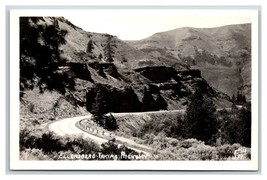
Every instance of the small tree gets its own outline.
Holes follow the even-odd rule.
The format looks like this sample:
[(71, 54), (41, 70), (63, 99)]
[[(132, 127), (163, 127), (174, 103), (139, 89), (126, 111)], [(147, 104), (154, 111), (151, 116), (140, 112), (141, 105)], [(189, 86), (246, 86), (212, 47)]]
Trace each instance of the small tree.
[(87, 47), (87, 53), (92, 53), (92, 51), (94, 48), (92, 41), (93, 40), (89, 40)]
[(238, 116), (239, 122), (237, 131), (238, 135), (238, 139), (237, 141), (244, 146), (251, 147), (251, 105), (250, 103), (246, 103), (242, 108), (238, 114)]
[(237, 101), (236, 100), (234, 93), (232, 96), (232, 101), (233, 103)]
[(125, 56), (122, 56), (121, 64), (122, 63), (128, 62), (127, 61), (127, 60)]
[[(20, 90), (23, 91), (29, 89), (33, 89), (35, 87), (39, 87), (41, 93), (45, 90), (51, 91), (55, 90), (64, 95), (68, 90), (74, 90), (75, 84), (73, 77), (69, 76), (67, 72), (63, 71), (64, 72), (60, 71), (59, 67), (65, 64), (67, 60), (61, 56), (62, 52), (63, 51), (59, 48), (67, 42), (65, 38), (68, 32), (68, 31), (61, 29), (58, 24), (58, 20), (55, 18), (52, 19), (52, 24), (50, 25), (43, 23), (38, 23), (43, 21), (43, 18), (39, 17), (20, 17)], [(22, 91), (19, 95), (23, 95)]]
[(211, 138), (213, 138), (217, 132), (217, 125), (215, 115), (216, 108), (212, 100), (206, 97), (203, 97), (203, 94), (200, 89), (197, 89), (195, 93), (192, 95), (190, 104), (189, 105), (186, 110), (185, 122), (184, 127), (184, 137), (187, 138), (195, 138), (199, 140), (205, 141), (206, 143), (210, 143), (214, 140)]
[(102, 60), (103, 56), (101, 53), (100, 53), (98, 57), (99, 60)]
[(235, 102), (233, 102), (231, 107), (231, 111), (234, 113), (236, 113), (238, 109)]
[(96, 56), (93, 52), (94, 47), (92, 39), (91, 41), (90, 39), (87, 45), (87, 50), (86, 51), (89, 57), (94, 59), (95, 57), (96, 59)]
[(153, 108), (153, 104), (154, 100), (152, 95), (149, 90), (148, 91), (146, 87), (144, 87), (144, 94), (142, 100), (142, 111), (151, 111), (155, 110)]
[(241, 105), (246, 104), (246, 98), (244, 94), (239, 92), (238, 90), (237, 94), (236, 103)]
[[(237, 133), (238, 127), (238, 118), (234, 115), (225, 113), (222, 118), (220, 130), (220, 136), (222, 145), (223, 144), (230, 144), (237, 143), (238, 141)], [(232, 110), (233, 113), (237, 113), (237, 110)]]
[(113, 131), (117, 129), (118, 129), (118, 125), (116, 120), (114, 116), (110, 113), (109, 116), (105, 116), (105, 123), (104, 128), (108, 130)]
[(104, 118), (104, 114), (107, 113), (107, 104), (106, 100), (104, 96), (104, 94), (100, 85), (96, 88), (97, 90), (94, 102), (92, 105), (92, 108), (91, 113), (92, 113), (94, 117), (94, 121), (101, 126), (104, 126), (105, 121)]
[(112, 36), (108, 36), (107, 41), (107, 43), (105, 47), (104, 48), (104, 54), (108, 62), (112, 62), (115, 60), (113, 60), (115, 52), (114, 49), (116, 46), (117, 45), (113, 42), (113, 38)]
[(246, 103), (242, 108), (238, 110), (237, 108), (232, 110), (232, 113), (224, 115), (222, 120), (221, 127), (221, 134), (222, 142), (225, 143), (231, 144), (235, 143), (239, 143), (244, 146), (249, 147), (251, 146), (251, 108), (250, 103)]

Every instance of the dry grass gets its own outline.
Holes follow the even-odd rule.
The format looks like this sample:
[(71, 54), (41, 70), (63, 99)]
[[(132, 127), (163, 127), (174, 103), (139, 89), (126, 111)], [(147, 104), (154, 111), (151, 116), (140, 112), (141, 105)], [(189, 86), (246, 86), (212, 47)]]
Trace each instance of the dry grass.
[(42, 160), (52, 160), (49, 156), (45, 155), (42, 150), (38, 149), (27, 149), (20, 152), (20, 160), (33, 160), (37, 161)]
[(24, 101), (25, 103), (20, 102), (20, 129), (28, 129), (37, 134), (41, 134), (48, 131), (47, 123), (48, 123), (57, 119), (65, 117), (69, 117), (86, 114), (87, 112), (84, 108), (80, 107), (76, 107), (71, 104), (67, 101), (66, 101), (62, 95), (56, 92), (49, 92), (45, 91), (43, 94), (39, 93), (39, 89), (35, 89), (30, 91), (25, 91)]
[(235, 67), (225, 67), (218, 65), (206, 65), (204, 66), (200, 65), (195, 68), (197, 68), (201, 70), (201, 74), (205, 80), (207, 80), (211, 86), (218, 90), (227, 94), (231, 97), (233, 94), (237, 94), (237, 90), (242, 84), (242, 80), (238, 71)]
[(183, 112), (173, 110), (175, 111), (159, 111), (153, 112), (133, 113), (124, 113), (126, 114), (118, 113), (119, 114), (113, 113), (113, 114), (119, 126), (119, 133), (126, 135), (127, 137), (132, 136), (133, 132), (139, 130), (142, 125), (151, 120), (157, 121), (158, 120), (159, 121), (163, 119), (176, 120), (178, 116), (179, 115), (183, 114)]

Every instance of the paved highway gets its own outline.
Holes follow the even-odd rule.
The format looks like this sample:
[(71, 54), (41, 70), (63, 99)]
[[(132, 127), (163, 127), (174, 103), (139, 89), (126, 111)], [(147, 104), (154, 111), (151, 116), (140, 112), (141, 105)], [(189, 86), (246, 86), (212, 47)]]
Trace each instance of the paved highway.
[(89, 116), (82, 116), (69, 118), (65, 118), (54, 122), (49, 125), (49, 130), (61, 136), (74, 135), (80, 135), (86, 138), (89, 138), (96, 142), (96, 143), (101, 144), (107, 142), (107, 140), (93, 135), (88, 133), (86, 133), (82, 130), (76, 127), (76, 123), (81, 120), (87, 118), (91, 118), (91, 115), (87, 115)]
[[(86, 115), (88, 116), (82, 116), (69, 118), (65, 118), (54, 122), (50, 124), (49, 125), (49, 131), (53, 132), (58, 135), (62, 136), (66, 136), (68, 135), (70, 136), (79, 135), (85, 138), (89, 138), (98, 144), (100, 144), (99, 145), (108, 141), (108, 139), (102, 138), (88, 132), (86, 132), (82, 130), (76, 126), (76, 123), (82, 120), (83, 119), (90, 119), (91, 117), (91, 115)], [(115, 136), (115, 139), (120, 141), (120, 142), (124, 143), (130, 148), (138, 152), (142, 152), (146, 154), (149, 154), (149, 152), (142, 150), (141, 149), (150, 149), (152, 148), (142, 145), (138, 144), (132, 140), (130, 139), (118, 136)], [(129, 146), (133, 146), (134, 147), (129, 147)], [(140, 147), (140, 149), (139, 148), (137, 147)]]

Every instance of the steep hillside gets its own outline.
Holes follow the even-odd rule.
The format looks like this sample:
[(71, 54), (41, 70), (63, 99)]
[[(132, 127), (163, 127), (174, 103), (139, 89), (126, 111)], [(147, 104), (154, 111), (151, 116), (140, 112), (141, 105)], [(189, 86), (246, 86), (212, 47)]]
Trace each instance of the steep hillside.
[(188, 103), (189, 96), (193, 94), (197, 88), (201, 88), (206, 96), (213, 98), (217, 107), (229, 107), (231, 104), (228, 96), (212, 88), (202, 76), (201, 72), (196, 69), (190, 69), (186, 63), (179, 61), (172, 55), (156, 56), (134, 47), (112, 35), (86, 32), (81, 29), (62, 17), (25, 17), (21, 19), (21, 50), (20, 54), (21, 72), (21, 101), (26, 102), (25, 107), (27, 108), (30, 102), (37, 110), (39, 105), (36, 101), (31, 101), (33, 92), (36, 98), (38, 95), (37, 87), (44, 98), (48, 91), (58, 91), (57, 98), (50, 102), (50, 111), (58, 107), (58, 103), (62, 99), (68, 102), (68, 109), (76, 109), (77, 113), (82, 112), (81, 107), (90, 111), (95, 104), (100, 104), (103, 100), (106, 104), (106, 112), (123, 112), (169, 110), (180, 109), (185, 109)]
[[(59, 27), (68, 31), (66, 38), (66, 44), (62, 45), (61, 48), (63, 52), (62, 56), (67, 58), (69, 62), (89, 62), (93, 61), (104, 62), (111, 62), (120, 68), (136, 68), (148, 65), (165, 65), (165, 63), (156, 59), (152, 56), (128, 45), (128, 44), (114, 36), (108, 34), (104, 34), (96, 33), (86, 32), (79, 28), (73, 25), (70, 25), (69, 21), (63, 18), (56, 18), (58, 22)], [(113, 60), (109, 60), (105, 51), (107, 44), (110, 44), (110, 48), (112, 59)], [(55, 19), (53, 18), (44, 18), (46, 23)], [(88, 46), (90, 41), (91, 45), (91, 49), (88, 53)]]
[[(128, 41), (129, 44), (144, 52), (145, 52), (161, 60), (162, 57), (167, 57), (181, 63), (185, 63), (193, 67), (201, 70), (204, 78), (215, 88), (226, 93), (230, 96), (237, 93), (238, 90), (241, 91), (250, 99), (251, 74), (250, 76), (251, 69), (250, 65), (251, 59), (251, 24), (241, 24), (239, 25), (232, 25), (214, 28), (192, 28), (190, 27), (180, 28), (164, 32), (157, 33), (145, 39), (137, 41)], [(169, 64), (169, 60), (164, 62)]]

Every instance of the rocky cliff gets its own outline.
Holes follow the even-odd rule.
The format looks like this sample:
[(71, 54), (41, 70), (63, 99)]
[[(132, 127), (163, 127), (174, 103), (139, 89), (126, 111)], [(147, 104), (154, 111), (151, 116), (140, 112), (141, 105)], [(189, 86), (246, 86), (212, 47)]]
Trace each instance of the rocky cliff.
[[(91, 111), (95, 102), (100, 101), (95, 97), (105, 97), (101, 99), (106, 103), (107, 112), (124, 112), (147, 111), (182, 109), (186, 108), (189, 96), (198, 88), (202, 89), (204, 94), (214, 99), (218, 107), (230, 107), (229, 97), (225, 94), (218, 91), (211, 87), (205, 79), (203, 79), (202, 74), (199, 70), (190, 68), (187, 64), (168, 54), (158, 57), (143, 50), (138, 49), (112, 35), (87, 32), (77, 27), (67, 20), (61, 17), (46, 17), (40, 18), (26, 17), (21, 19), (21, 26), (27, 31), (22, 31), (25, 38), (20, 40), (26, 44), (37, 44), (38, 50), (25, 47), (21, 53), (22, 70), (26, 71), (29, 67), (33, 69), (33, 72), (43, 72), (34, 74), (30, 77), (26, 73), (21, 75), (22, 80), (21, 85), (28, 90), (27, 82), (34, 87), (39, 87), (43, 91), (60, 89), (60, 91), (66, 99), (71, 99), (73, 105), (86, 106), (87, 110)], [(39, 58), (38, 51), (42, 52), (44, 46), (51, 55), (47, 58)], [(55, 33), (62, 43), (53, 44), (55, 37)], [(36, 37), (32, 38), (31, 34), (26, 33), (29, 29), (35, 33)], [(49, 47), (54, 47), (55, 51), (50, 52)], [(61, 77), (64, 81), (56, 78)], [(44, 79), (41, 83), (37, 81)], [(43, 45), (50, 43), (50, 46)], [(46, 32), (48, 36), (44, 36)], [(20, 92), (24, 92), (23, 88)]]

